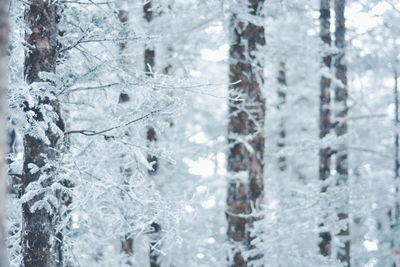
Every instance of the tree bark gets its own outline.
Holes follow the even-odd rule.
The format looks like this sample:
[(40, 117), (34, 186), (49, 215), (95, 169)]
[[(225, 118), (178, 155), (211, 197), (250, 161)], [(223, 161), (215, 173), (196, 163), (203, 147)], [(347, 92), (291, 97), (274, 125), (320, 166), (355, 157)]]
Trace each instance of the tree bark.
[[(25, 42), (30, 49), (25, 54), (24, 74), (29, 85), (38, 82), (48, 82), (39, 77), (39, 72), (46, 72), (55, 73), (58, 54), (58, 48), (57, 37), (58, 33), (57, 20), (57, 3), (41, 0), (31, 0), (25, 11), (25, 25), (28, 30), (25, 34)], [(37, 195), (32, 199), (22, 204), (23, 215), (21, 243), (22, 245), (23, 267), (46, 267), (63, 266), (60, 246), (58, 238), (60, 234), (56, 229), (59, 220), (58, 213), (58, 207), (49, 203), (52, 210), (52, 214), (43, 208), (31, 209), (39, 201), (47, 201), (44, 195), (52, 193), (42, 193)], [(36, 184), (51, 191), (50, 187), (56, 179), (58, 172), (54, 163), (59, 159), (61, 143), (61, 135), (53, 128), (46, 124), (45, 134), (48, 142), (25, 133), (23, 142), (24, 146), (23, 179), (23, 184), (22, 188), (23, 194), (27, 193), (30, 185)], [(36, 105), (32, 106), (25, 102), (25, 111), (34, 114), (34, 119), (29, 119), (30, 128), (40, 127), (36, 123), (45, 124), (46, 115), (43, 111), (45, 106), (51, 107), (58, 117), (53, 121), (61, 131), (64, 131), (64, 124), (60, 115), (60, 105), (53, 90), (53, 97), (33, 95), (36, 100)], [(31, 166), (38, 166), (38, 171), (31, 171)]]
[[(334, 0), (335, 18), (335, 45), (338, 51), (334, 58), (335, 76), (338, 84), (335, 87), (335, 133), (338, 138), (348, 133), (348, 128), (347, 121), (348, 113), (347, 100), (348, 96), (347, 87), (347, 67), (345, 63), (345, 30), (345, 0)], [(344, 209), (338, 215), (339, 220), (346, 220), (346, 229), (340, 231), (338, 235), (339, 240), (344, 244), (344, 248), (339, 248), (337, 257), (346, 266), (350, 266), (350, 232), (348, 208), (349, 197), (347, 196)], [(337, 185), (348, 187), (348, 150), (345, 142), (341, 142), (335, 150), (336, 160)]]
[[(279, 136), (278, 145), (279, 150), (282, 150), (285, 146), (286, 133), (285, 122), (285, 114), (282, 114), (282, 110), (286, 104), (287, 84), (286, 71), (286, 67), (284, 62), (281, 62), (279, 67), (278, 78), (278, 87), (279, 85), (278, 92), (278, 104), (277, 108), (280, 112), (279, 132), (278, 133)], [(278, 166), (280, 171), (284, 172), (287, 168), (287, 160), (285, 155), (281, 155), (278, 159)]]
[[(150, 234), (150, 238), (149, 259), (151, 267), (157, 267), (161, 266), (160, 260), (159, 245), (160, 239), (161, 225), (154, 221), (151, 225)], [(147, 46), (144, 53), (144, 62), (146, 75), (153, 77), (153, 75), (155, 64), (155, 52), (154, 48)], [(154, 17), (154, 6), (152, 0), (145, 0), (143, 8), (145, 20), (149, 23), (151, 23)], [(155, 155), (150, 152), (147, 157), (148, 162), (152, 165), (152, 170), (148, 170), (149, 175), (153, 176), (157, 174), (159, 167), (159, 159)], [(147, 137), (148, 147), (152, 148), (157, 141), (157, 135), (156, 131), (154, 127), (150, 125), (147, 130)]]
[[(331, 85), (331, 78), (325, 73), (321, 75), (320, 84), (320, 94), (319, 117), (319, 138), (322, 139), (329, 135), (331, 128), (331, 111), (330, 107), (331, 97), (330, 89)], [(329, 48), (331, 44), (330, 21), (330, 0), (320, 0), (320, 37), (325, 49)], [(330, 177), (331, 165), (331, 156), (332, 152), (330, 147), (319, 149), (319, 178), (321, 181), (325, 181)], [(331, 245), (332, 237), (330, 231), (326, 230), (322, 230), (320, 233), (320, 241), (319, 246), (320, 252), (323, 256), (327, 256), (331, 255)], [(322, 59), (324, 71), (328, 72), (330, 71), (332, 58), (330, 52), (325, 52)], [(320, 192), (326, 192), (327, 188), (327, 185), (323, 185)], [(323, 227), (325, 226), (321, 225), (319, 226)]]
[(6, 146), (5, 142), (6, 130), (6, 119), (5, 121), (7, 103), (6, 99), (8, 83), (8, 45), (9, 26), (8, 22), (9, 16), (8, 12), (9, 8), (9, 4), (8, 0), (0, 0), (0, 126), (1, 130), (0, 135), (0, 267), (3, 267), (7, 266), (6, 242), (5, 219), (6, 186), (5, 157)]
[[(264, 197), (264, 146), (265, 136), (264, 131), (265, 109), (265, 99), (262, 92), (262, 88), (264, 83), (263, 62), (260, 51), (265, 45), (265, 38), (264, 27), (256, 25), (241, 18), (239, 14), (235, 13), (231, 15), (230, 28), (230, 68), (229, 79), (232, 84), (229, 89), (230, 96), (229, 101), (228, 150), (228, 162), (229, 180), (227, 196), (227, 219), (228, 223), (227, 236), (232, 250), (228, 265), (238, 267), (249, 266), (256, 260), (263, 261), (263, 253), (257, 253), (246, 256), (249, 251), (256, 249), (251, 242), (255, 237), (250, 235), (254, 227), (254, 222), (263, 218), (258, 214), (261, 210)], [(248, 6), (249, 14), (256, 17), (262, 17), (262, 8), (264, 4), (264, 0), (241, 1)], [(239, 94), (241, 100), (236, 99)]]

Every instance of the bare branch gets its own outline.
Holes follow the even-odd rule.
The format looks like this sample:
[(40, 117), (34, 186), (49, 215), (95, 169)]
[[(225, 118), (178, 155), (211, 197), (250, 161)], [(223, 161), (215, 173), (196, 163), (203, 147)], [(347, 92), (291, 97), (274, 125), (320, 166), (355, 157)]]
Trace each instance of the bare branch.
[(135, 119), (121, 125), (114, 126), (109, 128), (98, 131), (90, 130), (74, 130), (66, 132), (65, 135), (74, 134), (76, 133), (84, 135), (89, 136), (101, 135), (107, 138), (111, 138), (114, 136), (110, 136), (103, 134), (113, 130), (128, 126), (136, 122), (146, 119), (155, 114), (160, 112), (162, 110), (157, 110), (149, 113), (144, 116)]
[(347, 121), (354, 120), (366, 119), (375, 118), (383, 118), (387, 117), (387, 114), (372, 114), (370, 115), (364, 115), (349, 117), (346, 119)]
[(384, 154), (378, 151), (373, 150), (360, 147), (357, 147), (349, 146), (348, 149), (364, 152), (370, 153), (384, 158), (393, 159), (393, 157), (389, 155)]
[(88, 2), (74, 1), (62, 1), (62, 3), (67, 4), (72, 4), (89, 5), (108, 5), (113, 3), (116, 1), (97, 2), (99, 3), (94, 2), (86, 3)]

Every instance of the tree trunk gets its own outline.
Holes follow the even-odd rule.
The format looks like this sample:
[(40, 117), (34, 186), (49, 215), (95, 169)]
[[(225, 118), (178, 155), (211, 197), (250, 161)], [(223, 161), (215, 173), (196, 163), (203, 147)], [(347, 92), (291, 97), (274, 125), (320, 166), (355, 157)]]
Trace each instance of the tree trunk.
[[(278, 84), (279, 88), (277, 94), (278, 92), (278, 104), (277, 108), (280, 112), (279, 132), (278, 134), (279, 136), (278, 147), (281, 152), (285, 146), (286, 131), (285, 126), (285, 114), (282, 114), (282, 108), (284, 112), (284, 107), (286, 104), (287, 84), (286, 71), (286, 67), (284, 62), (281, 62), (278, 74)], [(287, 168), (287, 160), (285, 155), (280, 155), (278, 161), (278, 166), (280, 171), (284, 172)]]
[[(126, 0), (120, 0), (116, 2), (118, 15), (118, 18), (123, 28), (127, 29), (126, 28), (129, 20), (128, 3)], [(133, 264), (129, 258), (134, 254), (134, 241), (130, 234), (122, 237), (121, 244), (121, 248), (124, 253), (128, 256), (127, 265), (131, 265)], [(128, 43), (125, 39), (119, 43), (119, 54), (120, 58), (119, 60), (122, 68), (124, 68), (127, 62), (127, 58), (126, 53)], [(125, 103), (130, 101), (129, 93), (125, 92), (121, 92), (119, 96), (119, 104)], [(132, 175), (132, 169), (121, 169), (122, 175), (128, 178)], [(126, 179), (126, 182), (130, 179)], [(121, 156), (124, 157), (124, 155)]]
[[(229, 107), (228, 144), (229, 144), (228, 161), (229, 180), (227, 196), (227, 218), (228, 224), (227, 237), (232, 249), (229, 265), (237, 267), (250, 266), (254, 260), (263, 261), (263, 253), (252, 253), (247, 258), (245, 254), (251, 250), (256, 249), (251, 242), (254, 238), (251, 234), (255, 222), (263, 218), (258, 214), (261, 210), (264, 197), (264, 139), (265, 99), (262, 92), (262, 88), (264, 83), (263, 64), (260, 51), (265, 45), (265, 36), (263, 27), (241, 19), (239, 14), (234, 13), (231, 18), (230, 27), (230, 70), (229, 79), (232, 84), (229, 89), (230, 94)], [(241, 1), (248, 6), (249, 14), (261, 18), (264, 0)], [(236, 96), (241, 96), (240, 101)]]
[[(335, 45), (338, 51), (334, 58), (335, 76), (338, 84), (335, 87), (335, 133), (338, 138), (348, 133), (347, 118), (348, 111), (347, 102), (348, 95), (347, 90), (347, 68), (345, 64), (345, 13), (345, 0), (335, 0), (334, 4), (335, 14)], [(338, 235), (339, 240), (344, 244), (344, 247), (338, 249), (338, 259), (347, 266), (350, 266), (350, 232), (348, 208), (349, 200), (348, 195), (347, 198), (344, 209), (338, 214), (339, 220), (346, 220), (346, 229), (340, 231)], [(337, 185), (348, 186), (348, 151), (345, 142), (341, 142), (338, 146), (335, 152), (336, 156), (336, 165)]]
[[(331, 112), (330, 107), (331, 97), (330, 95), (331, 79), (327, 74), (323, 74), (320, 80), (320, 95), (319, 118), (319, 138), (322, 139), (326, 137), (330, 132), (331, 128)], [(320, 0), (320, 37), (324, 46), (324, 49), (328, 49), (331, 44), (330, 21), (330, 0)], [(330, 147), (321, 148), (319, 152), (319, 178), (321, 181), (325, 181), (330, 177), (331, 161), (331, 156), (332, 152)], [(332, 237), (329, 230), (322, 230), (320, 233), (320, 244), (319, 242), (320, 253), (324, 256), (331, 255), (331, 245)], [(332, 58), (330, 52), (325, 52), (322, 59), (324, 68), (326, 73), (330, 72)], [(320, 192), (326, 192), (327, 188), (327, 185), (323, 185)], [(324, 224), (319, 226), (324, 227)]]
[[(151, 267), (160, 267), (160, 253), (159, 253), (161, 225), (154, 221), (151, 225), (150, 234), (150, 238), (149, 259)], [(152, 77), (153, 75), (155, 64), (155, 49), (148, 46), (145, 50), (144, 55), (144, 62), (146, 75)], [(144, 17), (149, 24), (152, 21), (154, 16), (154, 6), (152, 0), (145, 0), (145, 3), (143, 7)], [(148, 162), (152, 165), (152, 170), (148, 170), (149, 175), (156, 175), (158, 171), (159, 165), (159, 161), (157, 157), (150, 151), (147, 157)], [(147, 137), (148, 147), (152, 148), (157, 141), (157, 134), (153, 126), (149, 126), (147, 130)]]
[(8, 0), (0, 0), (0, 126), (1, 130), (0, 135), (0, 267), (7, 267), (6, 241), (5, 220), (5, 213), (6, 191), (5, 156), (6, 147), (5, 143), (6, 129), (5, 125), (6, 109), (7, 103), (6, 99), (8, 83), (8, 58), (7, 60), (9, 26), (8, 23), (9, 16), (8, 12), (9, 8), (9, 4)]
[[(394, 94), (395, 114), (395, 127), (399, 126), (400, 121), (399, 114), (399, 101), (398, 96), (399, 98), (398, 87), (398, 73), (396, 69), (394, 72)], [(396, 130), (395, 137), (395, 153), (394, 172), (396, 180), (400, 175), (399, 173), (400, 169), (399, 148), (399, 135), (397, 131)]]
[(399, 184), (400, 170), (400, 166), (399, 151), (400, 153), (399, 141), (400, 137), (398, 132), (400, 123), (399, 108), (399, 103), (398, 80), (398, 73), (395, 65), (394, 76), (394, 89), (395, 119), (395, 135), (394, 146), (395, 150), (394, 165), (394, 176), (395, 192), (394, 196), (395, 202), (394, 201), (393, 206), (389, 211), (389, 215), (390, 227), (392, 232), (391, 249), (391, 253), (393, 256), (393, 262), (392, 266), (396, 267), (400, 266), (399, 253), (400, 255), (399, 243), (397, 239), (393, 233), (396, 232), (399, 226), (400, 213), (399, 192)]
[[(54, 97), (44, 96), (38, 96), (32, 91), (33, 97), (36, 101), (36, 105), (32, 106), (25, 102), (25, 111), (34, 114), (33, 118), (29, 119), (30, 129), (34, 131), (36, 127), (47, 127), (45, 130), (46, 142), (27, 133), (24, 137), (23, 188), (23, 194), (28, 194), (32, 187), (43, 187), (47, 191), (51, 191), (50, 187), (57, 179), (58, 172), (54, 163), (59, 159), (61, 140), (61, 135), (54, 127), (50, 127), (46, 122), (49, 118), (42, 112), (45, 106), (49, 106), (58, 117), (52, 121), (59, 129), (64, 132), (64, 124), (60, 115), (60, 105), (54, 91), (49, 93)], [(22, 204), (23, 215), (21, 242), (22, 246), (23, 266), (28, 267), (46, 267), (63, 266), (59, 242), (56, 237), (60, 234), (56, 229), (59, 220), (58, 215), (58, 207), (48, 202), (45, 195), (53, 193), (41, 193), (36, 195), (30, 200)], [(24, 73), (28, 84), (32, 84), (36, 82), (46, 82), (39, 77), (39, 72), (46, 72), (55, 73), (58, 54), (58, 48), (57, 37), (58, 33), (57, 20), (57, 4), (42, 0), (29, 1), (25, 11), (25, 25), (28, 30), (25, 34), (25, 41), (30, 50), (25, 53)], [(43, 207), (32, 209), (39, 201), (47, 203), (52, 211), (51, 213)], [(31, 167), (37, 167), (38, 171), (32, 172)]]
[[(152, 77), (155, 65), (155, 50), (147, 46), (144, 53), (144, 62), (146, 75)], [(151, 0), (147, 0), (143, 6), (144, 12), (144, 17), (149, 24), (153, 19), (153, 4)], [(158, 169), (158, 158), (150, 153), (148, 156), (148, 161), (152, 166), (152, 170), (149, 170), (149, 174), (152, 175), (156, 174)], [(157, 136), (154, 128), (149, 125), (147, 133), (147, 140), (150, 146), (157, 141)]]
[(151, 225), (151, 232), (150, 239), (151, 237), (150, 246), (149, 259), (150, 263), (150, 267), (157, 267), (161, 266), (159, 249), (160, 245), (159, 243), (161, 238), (160, 236), (161, 232), (161, 228), (160, 224), (153, 222)]
[[(17, 135), (13, 125), (14, 123), (12, 121), (8, 123), (12, 125), (12, 126), (7, 129), (7, 136), (6, 141), (7, 145), (7, 149), (6, 156), (7, 154), (6, 162), (9, 167), (13, 162), (16, 152), (16, 147)], [(13, 173), (9, 169), (9, 176), (10, 174), (12, 180), (11, 183), (9, 187), (9, 191), (17, 197), (19, 198), (20, 196), (19, 188), (20, 184), (20, 179)], [(11, 120), (10, 118), (7, 119)]]

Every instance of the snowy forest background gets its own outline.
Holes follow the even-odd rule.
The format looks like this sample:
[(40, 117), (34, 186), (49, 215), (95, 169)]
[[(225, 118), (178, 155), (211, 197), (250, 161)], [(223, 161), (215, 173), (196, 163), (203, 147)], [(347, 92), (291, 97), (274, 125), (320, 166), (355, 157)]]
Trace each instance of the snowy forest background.
[(140, 267), (253, 266), (400, 266), (400, 217), (399, 98), (398, 91), (400, 31), (400, 2), (395, 0), (216, 0), (0, 0), (0, 88), (1, 140), (4, 162), (0, 168), (3, 185), (0, 202), (0, 266), (46, 267), (51, 266), (136, 266)]

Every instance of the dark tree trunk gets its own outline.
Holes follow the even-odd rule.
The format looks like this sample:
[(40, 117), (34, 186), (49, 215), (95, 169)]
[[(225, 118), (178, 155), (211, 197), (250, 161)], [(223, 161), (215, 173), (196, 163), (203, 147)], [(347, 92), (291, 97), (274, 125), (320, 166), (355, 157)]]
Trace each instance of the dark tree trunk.
[[(285, 63), (281, 62), (279, 67), (278, 78), (278, 85), (279, 87), (277, 92), (278, 94), (278, 104), (277, 108), (280, 112), (279, 131), (278, 133), (279, 137), (278, 144), (277, 144), (280, 151), (285, 147), (286, 132), (285, 123), (285, 114), (282, 114), (282, 108), (284, 112), (286, 101), (287, 87), (286, 68)], [(287, 169), (287, 160), (285, 155), (281, 155), (278, 159), (278, 165), (279, 169), (283, 172)]]
[[(319, 138), (322, 139), (326, 137), (330, 132), (331, 128), (331, 111), (330, 107), (331, 97), (330, 89), (331, 85), (331, 78), (323, 74), (320, 81), (320, 95), (319, 118)], [(324, 46), (324, 50), (328, 48), (331, 44), (330, 21), (330, 0), (320, 0), (320, 37)], [(325, 181), (330, 177), (331, 163), (331, 156), (332, 152), (330, 147), (321, 148), (319, 152), (319, 178), (321, 181)], [(320, 244), (319, 242), (320, 253), (324, 256), (331, 255), (331, 245), (332, 237), (330, 231), (326, 230), (322, 230), (320, 233)], [(325, 52), (322, 59), (326, 73), (330, 71), (332, 58), (330, 52)], [(326, 192), (328, 185), (324, 185), (321, 190), (321, 192)], [(325, 227), (322, 224), (321, 227)]]
[(5, 213), (6, 191), (5, 157), (6, 147), (5, 143), (6, 129), (6, 121), (5, 121), (7, 101), (6, 100), (8, 81), (8, 58), (7, 60), (9, 26), (8, 22), (9, 16), (8, 12), (9, 8), (9, 4), (8, 0), (0, 0), (0, 130), (1, 128), (0, 137), (0, 267), (4, 267), (7, 266), (6, 240), (5, 221)]
[[(389, 215), (390, 227), (393, 233), (394, 232), (398, 231), (400, 216), (400, 204), (398, 200), (400, 191), (398, 183), (399, 183), (400, 160), (399, 155), (400, 150), (399, 143), (400, 138), (398, 133), (400, 124), (399, 107), (398, 77), (398, 72), (395, 65), (394, 74), (394, 92), (395, 116), (394, 120), (395, 122), (395, 130), (394, 151), (395, 155), (394, 159), (394, 175), (395, 193), (394, 197), (395, 201), (393, 205), (389, 211)], [(392, 266), (395, 267), (400, 266), (399, 254), (400, 254), (399, 246), (399, 242), (397, 239), (395, 234), (392, 234), (391, 246), (391, 253), (393, 256), (393, 262)]]
[(159, 249), (160, 245), (159, 243), (161, 238), (160, 236), (161, 232), (161, 228), (160, 224), (156, 223), (152, 223), (151, 226), (151, 232), (150, 239), (151, 237), (150, 246), (149, 259), (150, 263), (150, 267), (157, 267), (161, 266)]
[[(151, 267), (160, 267), (160, 253), (159, 253), (161, 225), (154, 221), (151, 226), (150, 233), (150, 238), (149, 259)], [(153, 75), (155, 64), (155, 52), (154, 48), (150, 48), (149, 46), (145, 48), (144, 57), (144, 62), (146, 75), (152, 77)], [(152, 21), (154, 16), (154, 6), (152, 0), (145, 0), (145, 3), (143, 7), (144, 17), (149, 24)], [(148, 170), (149, 175), (156, 175), (158, 171), (159, 167), (159, 159), (150, 151), (147, 157), (148, 162), (152, 165), (152, 170)], [(157, 134), (155, 129), (153, 126), (149, 126), (147, 130), (147, 137), (148, 147), (152, 148), (157, 141)]]
[[(56, 195), (60, 202), (65, 208), (65, 213), (58, 215), (60, 216), (60, 220), (65, 221), (65, 226), (62, 230), (57, 233), (57, 238), (59, 242), (57, 242), (56, 251), (59, 253), (58, 256), (62, 265), (66, 267), (72, 267), (73, 260), (71, 256), (71, 252), (68, 256), (64, 251), (63, 244), (65, 238), (65, 234), (71, 233), (72, 227), (71, 210), (71, 206), (73, 201), (72, 194), (58, 190)], [(61, 105), (58, 115), (62, 117), (63, 129), (64, 133), (70, 130), (70, 112), (66, 107)], [(65, 3), (59, 3), (57, 7), (57, 16), (56, 23), (59, 23), (62, 18), (64, 11), (67, 7)], [(64, 135), (63, 140), (63, 153), (69, 153), (71, 141), (70, 135)], [(66, 178), (60, 181), (61, 185), (68, 189), (72, 191), (75, 186), (74, 182), (70, 179)], [(62, 51), (63, 47), (61, 43), (58, 42), (58, 48), (59, 52), (58, 57), (59, 59), (63, 59), (69, 51)], [(66, 33), (65, 30), (59, 30), (58, 34), (61, 38)], [(69, 102), (69, 94), (67, 94), (63, 100)], [(67, 249), (72, 252), (72, 245)]]
[[(335, 75), (337, 82), (341, 82), (335, 88), (335, 133), (338, 138), (348, 133), (347, 118), (348, 111), (347, 100), (348, 95), (347, 90), (347, 68), (345, 64), (345, 30), (345, 0), (335, 0), (334, 4), (335, 14), (335, 45), (338, 51), (334, 58)], [(340, 231), (338, 235), (339, 240), (344, 244), (344, 248), (338, 248), (338, 259), (347, 266), (350, 266), (350, 235), (348, 207), (348, 195), (347, 198), (344, 209), (338, 214), (339, 220), (346, 220), (346, 229)], [(337, 185), (348, 186), (348, 151), (345, 143), (341, 142), (336, 149), (336, 165)]]
[[(264, 196), (264, 138), (265, 100), (262, 91), (264, 82), (263, 63), (260, 50), (265, 46), (265, 39), (264, 28), (247, 21), (240, 20), (238, 14), (232, 14), (230, 28), (230, 72), (229, 76), (230, 82), (235, 84), (230, 86), (228, 141), (229, 145), (228, 160), (229, 182), (227, 196), (227, 218), (228, 224), (227, 237), (232, 249), (231, 257), (228, 265), (237, 267), (250, 266), (254, 260), (263, 260), (263, 253), (256, 253), (249, 257), (245, 257), (246, 252), (256, 248), (250, 243), (254, 237), (251, 234), (254, 222), (262, 218), (259, 214), (251, 216), (251, 214), (261, 212)], [(262, 17), (263, 0), (248, 0), (247, 3), (250, 15)], [(238, 94), (243, 99), (237, 100)]]
[[(25, 57), (24, 73), (28, 84), (39, 82), (44, 82), (39, 76), (39, 72), (48, 72), (55, 73), (58, 50), (57, 37), (58, 33), (57, 20), (57, 7), (56, 3), (40, 0), (31, 0), (26, 8), (25, 15), (25, 25), (28, 30), (25, 35), (25, 41), (30, 50), (26, 52)], [(57, 207), (51, 204), (52, 214), (42, 208), (30, 210), (38, 201), (46, 201), (42, 192), (29, 201), (22, 204), (23, 213), (22, 234), (21, 238), (23, 262), (24, 267), (47, 267), (62, 266), (61, 249), (56, 237), (61, 234), (55, 230), (59, 220)], [(56, 179), (57, 170), (53, 163), (59, 159), (61, 141), (60, 134), (50, 127), (44, 132), (49, 143), (25, 133), (23, 142), (24, 146), (23, 181), (23, 194), (27, 193), (28, 186), (39, 183), (42, 187), (49, 188)], [(64, 132), (64, 125), (60, 115), (60, 105), (58, 100), (54, 98), (35, 96), (37, 104), (33, 107), (26, 103), (25, 108), (26, 112), (31, 112), (35, 114), (34, 119), (30, 119), (31, 127), (36, 127), (37, 122), (43, 123), (46, 115), (41, 112), (44, 105), (49, 105), (58, 116), (54, 123)], [(40, 169), (32, 174), (30, 170), (32, 165)], [(44, 166), (50, 162), (50, 167)], [(55, 95), (55, 91), (50, 93)]]
[[(121, 25), (124, 28), (123, 33), (125, 33), (126, 28), (128, 25), (129, 17), (128, 6), (128, 2), (125, 0), (121, 0), (116, 2), (117, 6), (118, 18)], [(133, 264), (129, 258), (134, 254), (134, 241), (130, 234), (128, 234), (122, 238), (121, 243), (121, 248), (124, 253), (128, 256), (127, 265), (131, 265)], [(120, 64), (122, 68), (126, 68), (127, 58), (126, 52), (128, 44), (126, 40), (119, 42), (119, 48)], [(127, 92), (121, 92), (119, 96), (119, 104), (125, 103), (130, 101), (130, 98)], [(127, 178), (125, 182), (128, 183), (129, 177), (131, 176), (132, 170), (130, 169), (121, 169), (121, 173)], [(126, 157), (123, 154), (122, 157)]]
[[(17, 135), (15, 129), (14, 130), (12, 120), (11, 122), (7, 122), (12, 125), (12, 126), (8, 128), (7, 133), (7, 137), (6, 144), (7, 142), (6, 163), (9, 167), (10, 166), (12, 165), (14, 161), (13, 160), (16, 154), (17, 139)], [(8, 187), (8, 192), (12, 194), (17, 198), (20, 198), (22, 193), (21, 190), (21, 186), (22, 182), (20, 173), (13, 173), (11, 169), (12, 168), (8, 168), (8, 175), (9, 175), (11, 179), (11, 183)]]
[[(398, 96), (399, 98), (398, 87), (398, 73), (396, 69), (394, 72), (394, 94), (395, 114), (395, 126), (398, 127), (400, 122), (399, 113), (399, 101)], [(395, 137), (395, 154), (394, 173), (395, 179), (396, 179), (400, 176), (399, 174), (400, 168), (399, 149), (399, 135), (397, 131), (396, 130)]]
[(15, 153), (16, 152), (15, 149), (17, 135), (16, 137), (16, 132), (12, 127), (10, 130), (9, 128), (7, 134), (8, 140), (7, 138), (8, 149), (7, 153), (11, 154), (10, 157), (7, 158), (7, 164), (12, 164), (13, 162), (12, 158), (11, 158)]
[[(155, 65), (155, 50), (147, 46), (144, 53), (144, 59), (145, 71), (148, 76), (152, 77)], [(151, 0), (146, 0), (143, 9), (144, 13), (144, 17), (149, 24), (153, 19), (153, 15), (154, 13), (153, 8), (153, 4)], [(148, 156), (148, 161), (152, 166), (152, 170), (149, 170), (149, 174), (152, 175), (156, 174), (158, 170), (158, 158), (150, 153)], [(149, 125), (147, 133), (147, 141), (151, 147), (157, 140), (157, 135), (155, 129)]]

